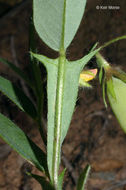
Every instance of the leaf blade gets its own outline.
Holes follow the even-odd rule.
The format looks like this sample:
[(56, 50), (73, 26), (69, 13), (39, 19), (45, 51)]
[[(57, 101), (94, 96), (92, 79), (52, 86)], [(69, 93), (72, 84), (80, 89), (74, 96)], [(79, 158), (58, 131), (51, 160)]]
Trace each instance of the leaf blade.
[[(76, 101), (77, 96), (78, 88), (80, 73), (89, 60), (93, 57), (98, 50), (91, 53), (87, 56), (84, 57), (86, 58), (77, 62), (74, 61), (72, 62), (67, 61), (66, 66), (65, 76), (64, 83), (64, 90), (62, 110), (62, 118), (61, 141), (61, 145), (67, 133), (71, 119), (74, 109)], [(46, 56), (33, 54), (33, 56), (37, 58), (38, 60), (44, 64), (47, 70), (47, 82), (48, 102), (48, 137), (47, 141), (48, 141), (47, 145), (48, 165), (50, 176), (51, 178), (52, 176), (52, 170), (53, 152), (53, 148), (54, 134), (54, 130), (55, 126), (54, 125), (55, 115), (55, 111), (56, 91), (56, 87), (57, 81), (58, 69), (57, 65), (58, 63), (58, 59), (54, 60), (48, 59), (45, 57)]]
[(24, 93), (21, 89), (17, 87), (12, 83), (8, 80), (0, 76), (0, 91), (5, 95), (13, 102), (23, 111), (30, 115), (31, 117), (35, 119), (37, 117), (37, 113), (35, 108), (32, 102), (31, 101)]
[(1, 57), (0, 58), (0, 62), (1, 62), (6, 65), (8, 66), (19, 76), (31, 87), (32, 87), (32, 85), (29, 79), (23, 72), (20, 68), (14, 65), (14, 64), (7, 60)]
[[(34, 24), (37, 31), (40, 37), (48, 46), (57, 51), (59, 51), (61, 44), (62, 37), (64, 36), (64, 48), (66, 49), (69, 45), (74, 37), (79, 26), (80, 22), (82, 18), (86, 3), (86, 0), (77, 0), (79, 1), (73, 0), (68, 0), (70, 1), (62, 0), (54, 0), (53, 2), (50, 0), (45, 1), (43, 0), (37, 0), (39, 1), (34, 0), (33, 3), (33, 11)], [(64, 31), (63, 33), (63, 29), (64, 27)]]
[(22, 130), (18, 127), (10, 120), (2, 114), (0, 112), (0, 134), (1, 138), (2, 138), (17, 152), (25, 159), (27, 160), (34, 165), (40, 170), (43, 171), (43, 170), (47, 171), (46, 156), (44, 152), (32, 141), (25, 134)]
[(78, 180), (77, 186), (77, 190), (84, 190), (85, 185), (87, 181), (88, 176), (91, 168), (90, 165), (87, 165), (86, 167), (82, 172)]
[(55, 190), (53, 186), (45, 179), (45, 177), (34, 174), (30, 173), (27, 174), (29, 175), (35, 179), (35, 180), (39, 182), (42, 188), (42, 189), (47, 190)]

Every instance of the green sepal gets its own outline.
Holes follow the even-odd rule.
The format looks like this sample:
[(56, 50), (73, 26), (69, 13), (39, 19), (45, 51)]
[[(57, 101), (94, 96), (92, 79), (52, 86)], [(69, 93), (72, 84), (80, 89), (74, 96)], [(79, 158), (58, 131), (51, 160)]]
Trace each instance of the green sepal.
[(106, 95), (106, 83), (105, 76), (104, 76), (102, 85), (102, 89), (103, 101), (106, 108), (107, 108)]
[(80, 78), (79, 79), (79, 86), (83, 88), (83, 87), (86, 88), (84, 87), (91, 88), (93, 87), (87, 82)]
[(100, 84), (102, 84), (103, 74), (103, 68), (101, 66), (99, 73), (99, 80)]
[(116, 96), (113, 83), (113, 77), (106, 82), (107, 84), (107, 90), (111, 95), (116, 102)]

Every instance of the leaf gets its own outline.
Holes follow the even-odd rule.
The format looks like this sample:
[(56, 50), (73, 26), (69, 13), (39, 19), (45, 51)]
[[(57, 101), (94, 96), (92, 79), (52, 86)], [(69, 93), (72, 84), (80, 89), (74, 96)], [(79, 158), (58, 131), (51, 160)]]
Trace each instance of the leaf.
[(58, 181), (58, 190), (62, 190), (63, 182), (64, 177), (66, 169), (64, 169), (59, 176)]
[(86, 167), (81, 174), (78, 180), (77, 186), (77, 190), (84, 190), (84, 187), (87, 181), (88, 176), (91, 168), (90, 165), (87, 165)]
[(6, 65), (8, 66), (19, 76), (31, 87), (32, 87), (32, 84), (29, 79), (19, 67), (17, 67), (12, 63), (5, 59), (0, 57), (0, 62), (1, 62)]
[(27, 173), (28, 175), (32, 177), (37, 181), (39, 182), (43, 190), (55, 190), (53, 186), (45, 179), (45, 177), (37, 175), (31, 173)]
[(73, 39), (76, 33), (81, 21), (84, 11), (86, 3), (86, 0), (52, 0), (37, 0), (33, 0), (33, 15), (34, 23), (36, 30), (38, 33), (41, 39), (51, 48), (57, 51), (59, 51), (59, 50), (61, 46), (61, 41), (63, 40), (65, 49), (67, 48)]
[[(99, 49), (96, 50), (90, 53), (83, 58), (77, 61), (71, 61), (73, 62), (66, 61), (66, 67), (64, 83), (64, 89), (62, 111), (62, 120), (61, 139), (61, 144), (60, 142), (61, 145), (67, 133), (70, 124), (76, 101), (78, 89), (79, 79), (80, 73), (89, 60), (92, 58)], [(53, 60), (46, 57), (42, 55), (34, 54), (32, 53), (33, 56), (43, 63), (47, 70), (47, 83), (48, 103), (48, 131), (47, 146), (47, 150), (48, 166), (51, 179), (52, 177), (52, 172), (53, 152), (54, 131), (55, 125), (54, 127), (55, 113), (55, 107), (56, 95), (57, 81), (58, 63), (58, 59)]]
[(113, 83), (116, 99), (116, 101), (111, 94), (109, 88), (107, 91), (108, 98), (113, 111), (120, 124), (121, 127), (126, 134), (126, 83), (125, 83), (119, 79), (118, 79), (114, 77), (112, 77)]
[(35, 108), (32, 102), (31, 101), (24, 93), (21, 89), (17, 87), (12, 83), (8, 80), (0, 76), (0, 91), (5, 95), (23, 111), (30, 115), (31, 117), (35, 119), (37, 117), (37, 113)]
[(34, 165), (40, 170), (43, 171), (44, 169), (47, 173), (47, 165), (46, 156), (44, 152), (32, 141), (27, 136), (24, 132), (11, 121), (6, 117), (4, 115), (0, 114), (0, 134), (1, 138), (2, 138), (17, 152), (25, 159)]

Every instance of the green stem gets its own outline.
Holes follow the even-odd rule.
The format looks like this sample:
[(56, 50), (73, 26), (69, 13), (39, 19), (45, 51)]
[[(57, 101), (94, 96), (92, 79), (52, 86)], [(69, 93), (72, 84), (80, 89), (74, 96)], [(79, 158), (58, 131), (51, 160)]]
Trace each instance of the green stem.
[(56, 96), (55, 113), (55, 118), (54, 123), (55, 121), (54, 133), (53, 150), (53, 155), (52, 172), (52, 182), (56, 190), (58, 190), (58, 174), (60, 161), (61, 143), (61, 137), (62, 119), (62, 113), (63, 103), (64, 87), (65, 79), (66, 61), (66, 56), (64, 48), (64, 44), (65, 30), (65, 24), (66, 4), (66, 0), (64, 0), (63, 20), (62, 25), (62, 35), (60, 47), (60, 53), (58, 65), (58, 69), (57, 84)]
[(102, 68), (103, 67), (105, 69), (109, 68), (111, 66), (109, 64), (99, 52), (94, 56), (96, 56), (98, 65), (98, 67)]
[(54, 137), (54, 142), (53, 159), (52, 173), (53, 177), (53, 183), (56, 190), (57, 190), (58, 186), (58, 173), (60, 161), (60, 156), (61, 140), (61, 136), (62, 114), (63, 99), (64, 85), (65, 70), (66, 60), (65, 54), (64, 50), (61, 50), (60, 53), (58, 68), (58, 74), (57, 85), (56, 102), (55, 122)]

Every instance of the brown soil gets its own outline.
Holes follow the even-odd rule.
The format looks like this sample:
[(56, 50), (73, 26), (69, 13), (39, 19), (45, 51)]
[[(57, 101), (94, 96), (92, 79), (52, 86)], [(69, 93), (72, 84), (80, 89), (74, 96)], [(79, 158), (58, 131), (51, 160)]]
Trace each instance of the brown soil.
[[(80, 88), (76, 107), (68, 133), (63, 145), (62, 168), (64, 165), (67, 169), (64, 185), (64, 190), (74, 190), (76, 181), (80, 173), (87, 163), (91, 164), (92, 168), (86, 188), (89, 190), (126, 190), (126, 136), (122, 131), (113, 114), (110, 107), (106, 110), (102, 100), (101, 89), (97, 79), (91, 84), (94, 86), (92, 90), (81, 90)], [(126, 14), (125, 10), (126, 4), (125, 0), (120, 1), (118, 0), (88, 0), (85, 14), (78, 32), (67, 53), (69, 59), (74, 60), (80, 58), (88, 52), (95, 42), (99, 42), (102, 44), (107, 41), (118, 36), (124, 35), (126, 31)], [(29, 0), (25, 4), (25, 5), (17, 7), (2, 17), (0, 19), (0, 56), (7, 58), (7, 59), (16, 63), (17, 59), (20, 68), (25, 69), (29, 62), (28, 58), (29, 54), (28, 41), (29, 20), (31, 13), (31, 4)], [(40, 190), (41, 188), (38, 183), (26, 175), (26, 171), (32, 171), (37, 174), (40, 174), (36, 169), (29, 164), (14, 151), (2, 140), (0, 140), (0, 190)], [(5, 97), (1, 93), (0, 98), (0, 108), (1, 112), (8, 116), (16, 123), (40, 146), (42, 146), (40, 137), (37, 129), (30, 119), (21, 112)], [(102, 52), (109, 62), (117, 65), (126, 71), (125, 59), (126, 44), (124, 40), (107, 47), (103, 52)], [(15, 74), (7, 67), (0, 63), (0, 74), (10, 79), (15, 82), (19, 83), (19, 80)], [(58, 55), (47, 47), (37, 38), (39, 49), (40, 52), (51, 57), (55, 57)], [(97, 10), (96, 5), (116, 5), (120, 6), (120, 10)], [(94, 64), (95, 66), (95, 60), (93, 59), (90, 63), (90, 68)], [(16, 60), (14, 54), (13, 49), (16, 49)]]

